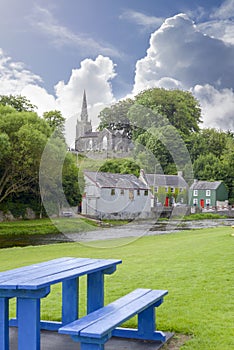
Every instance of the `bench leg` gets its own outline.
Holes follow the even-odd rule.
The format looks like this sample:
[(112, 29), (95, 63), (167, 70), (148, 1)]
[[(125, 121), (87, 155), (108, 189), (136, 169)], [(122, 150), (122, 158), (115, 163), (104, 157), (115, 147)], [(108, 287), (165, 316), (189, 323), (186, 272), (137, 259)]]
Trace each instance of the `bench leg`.
[(9, 324), (8, 326), (9, 318), (9, 299), (7, 298), (2, 297), (1, 299), (0, 297), (0, 350), (9, 350)]
[(80, 349), (83, 350), (104, 350), (104, 344), (97, 344), (85, 343), (81, 343), (81, 345)]
[(155, 330), (156, 325), (155, 324), (155, 308), (153, 307), (151, 307), (147, 309), (138, 314), (138, 333), (144, 337), (148, 336), (152, 336)]

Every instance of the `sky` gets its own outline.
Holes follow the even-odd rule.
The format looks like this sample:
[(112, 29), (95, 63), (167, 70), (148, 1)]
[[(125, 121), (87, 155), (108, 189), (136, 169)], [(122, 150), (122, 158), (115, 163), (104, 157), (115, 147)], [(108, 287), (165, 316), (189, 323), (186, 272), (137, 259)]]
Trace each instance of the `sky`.
[(94, 127), (99, 123), (98, 114), (105, 107), (127, 97), (131, 97), (148, 88), (160, 87), (168, 89), (177, 88), (190, 91), (199, 101), (202, 111), (202, 127), (213, 127), (219, 129), (234, 131), (234, 0), (198, 0), (192, 1), (182, 0), (27, 0), (0, 0), (0, 95), (23, 95), (38, 107), (37, 111), (39, 115), (51, 110), (60, 110), (66, 119), (66, 133), (68, 144), (72, 147), (74, 142), (76, 119), (80, 116), (83, 92), (85, 88), (87, 97), (89, 116)]

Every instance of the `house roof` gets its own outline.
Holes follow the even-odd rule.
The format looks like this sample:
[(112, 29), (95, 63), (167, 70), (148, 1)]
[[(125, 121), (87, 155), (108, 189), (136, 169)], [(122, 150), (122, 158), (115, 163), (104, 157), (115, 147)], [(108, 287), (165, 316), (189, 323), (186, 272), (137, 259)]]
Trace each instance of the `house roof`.
[(182, 176), (174, 175), (154, 174), (145, 174), (145, 178), (149, 186), (160, 186), (183, 187), (188, 187), (188, 185)]
[(149, 189), (147, 185), (145, 184), (134, 175), (130, 174), (121, 174), (102, 172), (95, 172), (85, 171), (84, 174), (88, 179), (95, 183), (97, 187), (104, 188), (111, 188), (132, 189), (145, 189), (143, 190)]
[(193, 181), (195, 182), (191, 185), (190, 189), (192, 190), (196, 189), (197, 190), (214, 190), (218, 188), (222, 182), (220, 181), (208, 182), (210, 181)]

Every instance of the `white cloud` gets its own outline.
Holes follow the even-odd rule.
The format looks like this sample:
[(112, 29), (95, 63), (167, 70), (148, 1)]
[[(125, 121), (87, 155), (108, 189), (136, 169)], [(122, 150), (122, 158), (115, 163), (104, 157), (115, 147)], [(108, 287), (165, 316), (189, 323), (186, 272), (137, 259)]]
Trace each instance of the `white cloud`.
[(76, 34), (66, 27), (57, 22), (57, 21), (52, 14), (48, 9), (37, 6), (35, 6), (34, 10), (34, 14), (31, 16), (30, 21), (33, 29), (35, 29), (46, 36), (52, 42), (55, 47), (61, 47), (68, 46), (73, 47), (82, 51), (82, 53), (86, 55), (91, 54), (96, 55), (101, 53), (102, 54), (109, 55), (115, 57), (120, 57), (121, 55), (118, 50), (108, 43), (103, 43), (88, 36), (87, 34), (83, 33)]
[(226, 0), (217, 8), (213, 10), (210, 17), (213, 18), (225, 19), (229, 18), (234, 17), (234, 0)]
[(110, 58), (99, 55), (95, 60), (90, 59), (86, 59), (82, 61), (79, 68), (72, 70), (69, 82), (59, 81), (55, 87), (55, 96), (48, 93), (44, 88), (38, 85), (42, 82), (40, 77), (34, 74), (25, 68), (24, 64), (20, 62), (13, 62), (11, 58), (5, 55), (0, 48), (0, 94), (7, 95), (11, 94), (24, 96), (38, 107), (37, 112), (41, 117), (45, 111), (56, 110), (60, 110), (62, 114), (67, 120), (67, 126), (66, 131), (67, 141), (69, 145), (74, 143), (75, 135), (75, 129), (76, 121), (79, 116), (81, 111), (83, 92), (86, 89), (88, 104), (88, 112), (94, 128), (98, 126), (99, 122), (97, 116), (102, 109), (115, 101), (112, 91), (111, 80), (116, 76), (114, 64)]
[(220, 7), (213, 9), (209, 16), (209, 20), (207, 20), (198, 24), (198, 29), (207, 34), (212, 37), (222, 40), (228, 44), (234, 44), (234, 24), (233, 20), (234, 14), (234, 0), (227, 0), (222, 3)]
[(198, 85), (194, 87), (193, 92), (195, 96), (200, 102), (202, 108), (202, 112), (204, 117), (204, 127), (210, 127), (219, 128), (225, 130), (234, 130), (234, 92), (230, 89), (222, 89), (219, 91), (212, 86), (208, 84), (204, 86)]
[(126, 20), (134, 23), (145, 28), (153, 28), (157, 27), (161, 25), (164, 19), (161, 17), (150, 16), (143, 14), (143, 13), (131, 10), (126, 10), (120, 15), (120, 19)]
[(0, 48), (0, 94), (4, 95), (15, 94), (15, 95), (20, 94), (23, 88), (28, 84), (39, 83), (43, 80), (37, 75), (26, 69), (22, 62), (13, 62), (11, 57), (7, 56)]
[[(136, 64), (135, 84), (133, 90), (134, 95), (145, 89), (154, 87), (175, 88), (190, 90), (194, 92), (201, 102), (203, 113), (204, 125), (208, 126), (212, 124), (221, 127), (225, 119), (225, 128), (233, 128), (233, 96), (234, 66), (234, 45), (226, 45), (223, 41), (215, 39), (203, 34), (195, 24), (184, 14), (179, 14), (171, 18), (166, 19), (162, 26), (151, 35), (149, 46), (145, 57), (139, 60)], [(215, 105), (216, 109), (212, 107)]]
[(115, 102), (115, 99), (112, 92), (112, 87), (110, 82), (115, 76), (115, 66), (110, 58), (99, 55), (95, 60), (87, 59), (83, 60), (79, 69), (73, 69), (69, 80), (66, 85), (62, 80), (55, 86), (56, 94), (56, 102), (59, 110), (61, 110), (62, 114), (69, 119), (67, 123), (67, 139), (69, 144), (72, 144), (75, 138), (75, 132), (74, 127), (76, 123), (76, 119), (79, 117), (81, 110), (83, 91), (86, 90), (88, 107), (89, 118), (91, 119), (93, 127), (98, 126), (99, 122), (97, 118), (100, 111), (105, 107)]

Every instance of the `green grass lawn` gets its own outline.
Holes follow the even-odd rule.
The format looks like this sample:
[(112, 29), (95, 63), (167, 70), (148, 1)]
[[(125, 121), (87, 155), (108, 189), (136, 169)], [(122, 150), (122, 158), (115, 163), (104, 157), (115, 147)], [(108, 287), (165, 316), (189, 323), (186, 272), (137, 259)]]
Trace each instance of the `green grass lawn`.
[[(109, 244), (110, 248), (105, 249), (90, 247), (76, 243), (67, 243), (43, 246), (5, 249), (0, 250), (0, 263), (1, 271), (37, 262), (64, 256), (103, 258), (113, 258), (122, 259), (123, 263), (117, 267), (117, 271), (112, 275), (106, 277), (106, 304), (138, 287), (160, 289), (167, 289), (169, 293), (164, 302), (157, 310), (157, 325), (159, 330), (170, 331), (192, 335), (191, 339), (183, 345), (181, 349), (198, 350), (230, 350), (234, 348), (234, 335), (233, 331), (234, 319), (234, 237), (230, 235), (234, 230), (230, 227), (223, 227), (201, 230), (185, 231), (178, 233), (145, 237), (140, 238), (130, 244), (115, 247)], [(42, 319), (60, 320), (60, 293), (61, 285), (57, 285), (52, 288), (51, 294), (42, 301)], [(81, 278), (81, 286), (80, 309), (81, 314), (85, 314), (85, 295), (86, 283), (85, 278)], [(136, 326), (136, 318), (127, 322), (127, 326)], [(15, 314), (13, 301), (11, 303), (11, 315)]]

